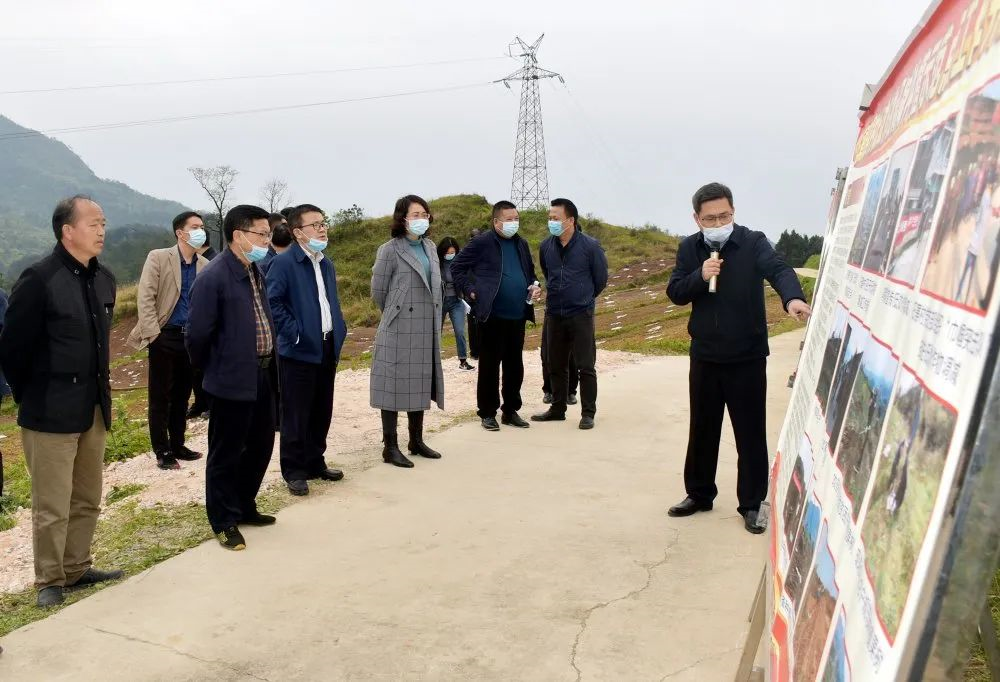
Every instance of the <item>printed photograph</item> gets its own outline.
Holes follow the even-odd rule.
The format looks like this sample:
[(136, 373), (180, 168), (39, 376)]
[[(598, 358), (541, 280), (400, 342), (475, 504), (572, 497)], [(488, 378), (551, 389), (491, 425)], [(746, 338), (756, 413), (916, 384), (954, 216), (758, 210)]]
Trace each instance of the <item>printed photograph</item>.
[(785, 590), (794, 605), (798, 605), (802, 587), (808, 574), (815, 551), (817, 536), (822, 518), (821, 508), (818, 500), (815, 495), (811, 495), (808, 499), (799, 530), (792, 548), (789, 566), (785, 579)]
[(813, 568), (809, 576), (795, 620), (792, 656), (794, 661), (792, 680), (815, 680), (819, 671), (819, 667), (835, 612), (839, 591), (835, 578), (835, 561), (827, 543), (828, 533), (828, 524), (824, 521), (817, 543), (816, 558)]
[(862, 266), (867, 271), (884, 274), (889, 257), (893, 237), (904, 199), (907, 181), (916, 150), (916, 144), (910, 144), (894, 152), (890, 162), (872, 232)]
[(847, 406), (849, 402), (855, 378), (863, 358), (864, 350), (868, 343), (870, 336), (868, 329), (856, 318), (850, 317), (848, 323), (842, 350), (833, 379), (826, 418), (827, 432), (830, 437), (830, 450), (833, 451), (838, 440)]
[(844, 426), (836, 452), (836, 460), (842, 472), (844, 488), (851, 501), (853, 518), (857, 520), (868, 485), (899, 362), (889, 348), (871, 336), (864, 352), (844, 421)]
[(803, 434), (793, 470), (784, 499), (783, 518), (784, 537), (787, 551), (791, 552), (799, 527), (806, 500), (812, 489), (813, 456), (812, 445), (807, 436)]
[(862, 529), (868, 571), (874, 588), (877, 609), (890, 637), (894, 637), (901, 619), (918, 557), (939, 491), (942, 473), (956, 423), (956, 411), (926, 390), (909, 368), (903, 367), (887, 419), (884, 441), (876, 466), (875, 478)]
[(827, 657), (827, 661), (821, 682), (850, 682), (851, 678), (850, 665), (846, 647), (846, 613), (842, 608), (833, 636), (830, 650)]
[(863, 195), (865, 183), (865, 178), (862, 176), (851, 182), (846, 188), (843, 199), (843, 207), (845, 208), (853, 206), (859, 203)]
[(846, 307), (838, 303), (833, 317), (830, 334), (826, 344), (817, 382), (816, 395), (824, 414), (826, 414), (829, 400), (829, 394), (840, 354), (849, 316)]
[(957, 117), (953, 116), (920, 141), (897, 229), (893, 240), (891, 254), (885, 274), (893, 280), (914, 286), (930, 238), (933, 219), (943, 187), (955, 135)]
[(849, 264), (860, 266), (864, 258), (866, 249), (875, 220), (882, 188), (888, 165), (884, 163), (872, 172), (869, 179), (861, 214), (848, 259)]
[(998, 185), (998, 158), (1000, 154), (1000, 78), (968, 99), (958, 137), (958, 146), (945, 193), (940, 217), (932, 242), (922, 286), (924, 291), (976, 311), (987, 311), (995, 287), (997, 270), (1000, 259), (1000, 189)]

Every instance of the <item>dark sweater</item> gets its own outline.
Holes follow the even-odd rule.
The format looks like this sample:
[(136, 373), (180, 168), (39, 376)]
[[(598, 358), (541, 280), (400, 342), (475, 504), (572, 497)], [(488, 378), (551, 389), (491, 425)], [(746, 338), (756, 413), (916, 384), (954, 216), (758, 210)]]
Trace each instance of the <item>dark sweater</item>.
[(763, 283), (766, 279), (780, 296), (786, 309), (792, 299), (806, 300), (796, 275), (774, 250), (763, 233), (736, 225), (732, 234), (720, 251), (720, 257), (724, 262), (717, 280), (717, 293), (711, 294), (701, 274), (701, 266), (711, 255), (701, 232), (689, 236), (682, 241), (678, 250), (676, 265), (667, 287), (667, 296), (677, 305), (692, 304), (693, 310), (687, 327), (692, 338), (691, 357), (702, 361), (722, 363), (744, 362), (765, 357), (769, 354)]

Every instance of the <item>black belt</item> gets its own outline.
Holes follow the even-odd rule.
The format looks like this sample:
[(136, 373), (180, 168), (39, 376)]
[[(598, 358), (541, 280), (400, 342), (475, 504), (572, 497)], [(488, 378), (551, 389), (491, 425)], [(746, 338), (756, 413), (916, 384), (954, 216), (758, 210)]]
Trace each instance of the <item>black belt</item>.
[(184, 333), (184, 327), (180, 325), (172, 325), (168, 324), (161, 328), (161, 332), (179, 332)]
[(265, 369), (269, 368), (272, 363), (273, 359), (273, 353), (272, 355), (260, 356), (259, 355), (257, 359), (259, 368)]

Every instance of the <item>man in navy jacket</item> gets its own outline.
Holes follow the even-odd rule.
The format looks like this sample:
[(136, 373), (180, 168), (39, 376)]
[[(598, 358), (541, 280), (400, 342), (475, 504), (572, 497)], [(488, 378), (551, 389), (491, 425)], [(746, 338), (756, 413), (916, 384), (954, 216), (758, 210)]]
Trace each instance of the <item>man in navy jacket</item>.
[(340, 306), (334, 266), (323, 252), (327, 244), (327, 228), (323, 211), (310, 203), (295, 208), (288, 217), (288, 228), (294, 241), (289, 248), (272, 259), (267, 275), (268, 298), (276, 326), (282, 400), (280, 453), (282, 473), (292, 495), (307, 495), (309, 479), (340, 480), (344, 476), (340, 470), (328, 468), (324, 458), (332, 415), (336, 368), (347, 330)]
[[(684, 475), (687, 497), (668, 511), (670, 516), (686, 516), (711, 509), (718, 491), (715, 482), (724, 407), (728, 409), (738, 450), (738, 507), (748, 531), (759, 534), (765, 528), (756, 522), (760, 503), (766, 498), (768, 481), (768, 451), (766, 441), (766, 358), (769, 353), (763, 283), (765, 278), (778, 293), (788, 313), (797, 319), (806, 319), (811, 312), (794, 271), (783, 262), (762, 233), (734, 224), (733, 198), (729, 188), (716, 182), (700, 188), (693, 197), (694, 216), (699, 232), (684, 239), (679, 246), (676, 265), (667, 286), (668, 297), (677, 305), (693, 304), (688, 327), (692, 339), (690, 355), (690, 428)], [(716, 292), (710, 292), (710, 281), (716, 277)]]
[(540, 246), (540, 263), (545, 276), (547, 289), (545, 328), (552, 395), (551, 407), (547, 411), (531, 416), (533, 421), (565, 421), (569, 358), (573, 356), (578, 367), (581, 410), (580, 429), (593, 429), (596, 410), (597, 382), (595, 365), (596, 351), (594, 318), (596, 297), (605, 289), (608, 279), (608, 268), (605, 254), (598, 241), (580, 231), (578, 224), (578, 209), (572, 201), (560, 198), (552, 201), (549, 216), (549, 235)]
[[(477, 406), (482, 425), (486, 430), (497, 431), (500, 427), (496, 420), (497, 409), (502, 410), (501, 423), (525, 429), (530, 425), (516, 413), (522, 406), (520, 391), (524, 377), (523, 355), (525, 320), (534, 321), (534, 311), (528, 300), (536, 301), (540, 296), (529, 246), (518, 234), (519, 216), (516, 206), (508, 201), (500, 201), (493, 206), (493, 229), (476, 236), (458, 254), (451, 266), (455, 287), (470, 302), (480, 327), (479, 370), (477, 385)], [(502, 367), (503, 374), (501, 406), (500, 372)]]
[(229, 247), (200, 272), (193, 285), (185, 341), (193, 366), (204, 371), (203, 385), (210, 402), (206, 475), (206, 505), (209, 521), (222, 547), (233, 550), (245, 550), (245, 542), (238, 525), (269, 525), (275, 523), (275, 517), (258, 513), (255, 500), (272, 454), (276, 416), (274, 344), (275, 333), (263, 277), (256, 264), (266, 253), (270, 235), (267, 211), (256, 206), (240, 205), (231, 209), (225, 217), (223, 228)]

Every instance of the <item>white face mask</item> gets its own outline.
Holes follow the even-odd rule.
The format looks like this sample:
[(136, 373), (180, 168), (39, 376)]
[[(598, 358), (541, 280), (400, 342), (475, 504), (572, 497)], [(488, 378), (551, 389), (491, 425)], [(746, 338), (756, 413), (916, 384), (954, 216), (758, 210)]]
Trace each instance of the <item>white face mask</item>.
[(519, 228), (519, 221), (513, 221), (502, 222), (501, 227), (501, 231), (504, 237), (509, 239), (514, 236), (518, 232)]
[(708, 228), (708, 227), (702, 228), (703, 235), (706, 242), (714, 242), (718, 244), (723, 244), (728, 240), (732, 233), (735, 225), (731, 222), (726, 225)]

